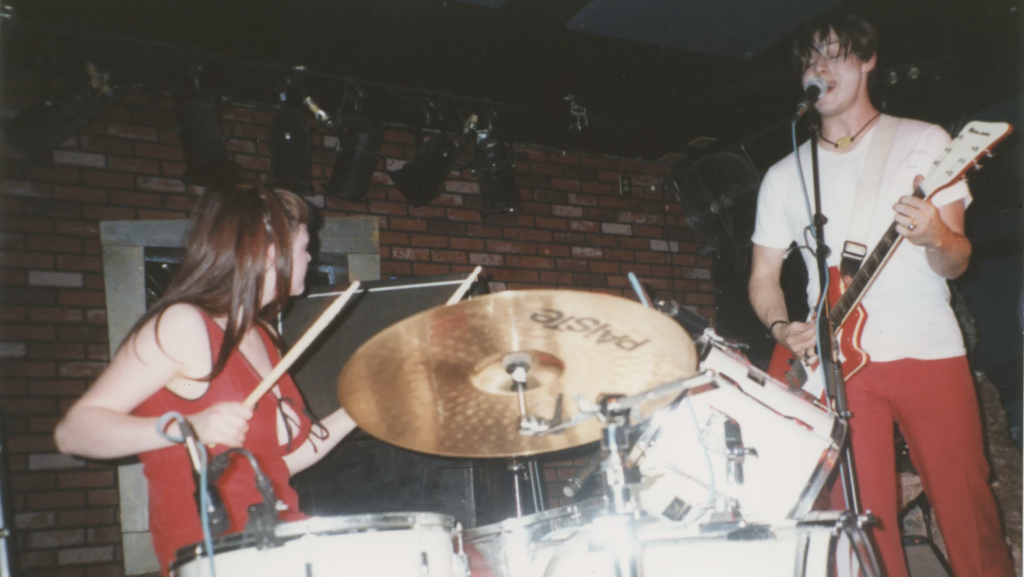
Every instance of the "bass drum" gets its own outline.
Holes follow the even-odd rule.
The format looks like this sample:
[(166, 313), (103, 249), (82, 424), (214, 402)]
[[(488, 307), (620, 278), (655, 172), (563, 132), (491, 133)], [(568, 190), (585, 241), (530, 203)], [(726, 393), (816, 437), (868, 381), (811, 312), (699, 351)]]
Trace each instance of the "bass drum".
[(466, 549), (471, 575), (475, 577), (527, 577), (537, 549), (550, 541), (559, 541), (575, 533), (605, 511), (606, 507), (603, 497), (579, 503), (468, 530), (465, 534)]
[(630, 453), (630, 462), (641, 470), (643, 481), (639, 490), (640, 505), (647, 514), (675, 521), (692, 521), (701, 517), (717, 500), (733, 501), (746, 522), (769, 523), (802, 517), (807, 514), (838, 460), (847, 426), (828, 409), (798, 389), (790, 389), (750, 364), (743, 355), (713, 343), (706, 345), (700, 369), (715, 371), (719, 377), (715, 384), (694, 388), (652, 417)]
[[(213, 564), (219, 577), (465, 577), (468, 573), (461, 549), (461, 529), (450, 516), (432, 513), (386, 513), (380, 514), (318, 518), (276, 525), (273, 545), (260, 547), (261, 539), (246, 532), (213, 538)], [(179, 549), (170, 574), (179, 577), (212, 577), (210, 563), (202, 543)]]
[[(732, 577), (750, 575), (763, 577), (879, 577), (874, 553), (864, 533), (855, 526), (842, 531), (837, 530), (834, 522), (790, 522), (774, 526), (751, 526), (730, 532), (704, 533), (695, 527), (683, 528), (677, 524), (659, 523), (641, 524), (638, 533), (641, 573), (645, 577)], [(561, 542), (549, 542), (537, 552), (530, 577), (615, 577), (616, 558), (601, 544), (604, 537), (596, 526), (584, 529)]]

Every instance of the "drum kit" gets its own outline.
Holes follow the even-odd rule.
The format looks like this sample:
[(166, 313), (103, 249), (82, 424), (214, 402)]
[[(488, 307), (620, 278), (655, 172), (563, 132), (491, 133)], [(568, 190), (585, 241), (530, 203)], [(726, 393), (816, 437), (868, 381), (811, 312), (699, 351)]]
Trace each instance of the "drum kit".
[(813, 511), (813, 504), (838, 463), (846, 433), (846, 422), (812, 396), (774, 380), (747, 360), (738, 344), (708, 328), (695, 339), (671, 316), (624, 298), (595, 293), (541, 290), (501, 292), (425, 311), (389, 327), (366, 342), (346, 364), (337, 384), (339, 400), (363, 431), (396, 446), (433, 455), (465, 458), (532, 457), (600, 441), (601, 451), (566, 488), (566, 495), (576, 495), (591, 472), (600, 473), (601, 496), (466, 531), (448, 515), (419, 512), (317, 518), (274, 526), (271, 539), (243, 533), (215, 538), (212, 564), (200, 544), (180, 550), (171, 572), (181, 577), (206, 577), (214, 571), (229, 575), (411, 577), (735, 576), (752, 574), (774, 576), (878, 575), (877, 562), (863, 530), (864, 517), (843, 511)]

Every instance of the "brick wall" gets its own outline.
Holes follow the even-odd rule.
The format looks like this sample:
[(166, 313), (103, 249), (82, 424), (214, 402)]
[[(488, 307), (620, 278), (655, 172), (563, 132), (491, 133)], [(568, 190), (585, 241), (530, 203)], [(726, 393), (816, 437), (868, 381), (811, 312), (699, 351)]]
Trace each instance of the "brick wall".
[[(86, 126), (53, 153), (54, 166), (33, 166), (6, 149), (2, 153), (3, 168), (0, 192), (0, 262), (3, 294), (0, 321), (3, 421), (8, 445), (17, 546), (22, 574), (97, 577), (122, 573), (116, 468), (108, 463), (88, 462), (56, 454), (51, 431), (62, 413), (108, 363), (108, 348), (98, 221), (107, 220), (184, 219), (199, 193), (181, 180), (185, 166), (169, 99), (135, 91), (121, 107)], [(710, 261), (694, 255), (697, 246), (677, 203), (666, 200), (657, 186), (668, 166), (521, 146), (529, 159), (518, 163), (516, 176), (523, 201), (522, 213), (481, 218), (479, 188), (469, 171), (451, 173), (442, 196), (426, 207), (411, 207), (391, 184), (383, 168), (395, 168), (414, 154), (412, 133), (388, 129), (382, 151), (383, 158), (365, 204), (326, 198), (326, 216), (365, 214), (379, 218), (382, 275), (423, 275), (466, 271), (483, 264), (492, 289), (569, 288), (630, 295), (626, 274), (632, 270), (657, 291), (714, 316)], [(224, 112), (224, 132), (234, 159), (254, 175), (269, 171), (269, 136), (273, 110), (238, 105)], [(313, 130), (313, 178), (318, 184), (331, 174), (334, 138)], [(7, 82), (3, 96), (4, 110), (13, 111), (32, 103), (37, 96)], [(551, 464), (550, 479), (571, 475), (572, 459)], [(617, 183), (622, 173), (632, 178), (632, 195), (620, 196)]]

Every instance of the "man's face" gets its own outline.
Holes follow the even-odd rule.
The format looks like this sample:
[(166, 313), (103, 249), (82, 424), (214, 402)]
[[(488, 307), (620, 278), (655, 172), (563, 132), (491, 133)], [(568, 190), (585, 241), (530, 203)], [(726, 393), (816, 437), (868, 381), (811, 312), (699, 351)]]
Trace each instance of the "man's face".
[(844, 53), (835, 32), (830, 32), (830, 36), (822, 40), (816, 39), (815, 49), (802, 76), (804, 86), (812, 77), (820, 77), (825, 80), (829, 88), (828, 92), (817, 101), (815, 107), (823, 117), (835, 116), (844, 112), (856, 104), (859, 98), (867, 98), (867, 84), (868, 74), (875, 66), (876, 59), (874, 55), (867, 61), (863, 61), (854, 53)]

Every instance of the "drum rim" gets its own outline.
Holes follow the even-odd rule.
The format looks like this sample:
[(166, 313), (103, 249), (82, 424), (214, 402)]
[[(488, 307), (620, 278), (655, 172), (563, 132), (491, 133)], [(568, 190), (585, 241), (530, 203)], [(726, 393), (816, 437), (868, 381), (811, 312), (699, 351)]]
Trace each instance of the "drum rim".
[[(450, 515), (428, 512), (392, 512), (339, 516), (312, 517), (304, 520), (277, 524), (275, 528), (275, 538), (288, 541), (308, 535), (339, 534), (337, 535), (375, 531), (407, 530), (416, 529), (440, 530), (456, 534), (457, 525), (455, 519)], [(255, 547), (263, 541), (262, 537), (246, 531), (242, 531), (213, 537), (214, 556)], [(179, 548), (175, 553), (175, 559), (171, 564), (172, 570), (205, 556), (205, 544), (201, 541)], [(272, 544), (270, 548), (279, 547), (282, 543)]]
[(605, 497), (598, 497), (521, 517), (517, 517), (471, 529), (465, 531), (465, 539), (467, 543), (473, 542), (489, 536), (505, 533), (510, 533), (521, 530), (538, 523), (566, 516), (578, 515), (585, 511), (605, 509), (607, 505)]

